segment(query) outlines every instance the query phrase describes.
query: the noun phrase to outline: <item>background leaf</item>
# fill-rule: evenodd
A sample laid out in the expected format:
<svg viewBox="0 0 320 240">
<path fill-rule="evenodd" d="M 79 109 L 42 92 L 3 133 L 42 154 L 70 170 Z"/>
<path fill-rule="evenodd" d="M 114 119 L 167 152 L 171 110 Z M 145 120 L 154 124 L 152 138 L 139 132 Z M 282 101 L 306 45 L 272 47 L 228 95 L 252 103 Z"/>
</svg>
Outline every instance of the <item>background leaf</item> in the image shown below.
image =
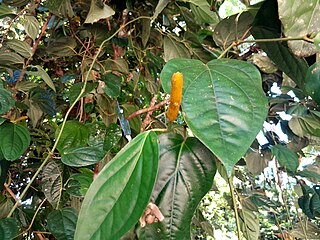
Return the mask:
<svg viewBox="0 0 320 240">
<path fill-rule="evenodd" d="M 80 240 L 102 239 L 109 240 L 118 239 L 134 226 L 142 214 L 148 203 L 155 180 L 158 166 L 158 144 L 157 135 L 153 132 L 145 132 L 140 134 L 124 147 L 111 162 L 110 161 L 99 174 L 97 178 L 91 185 L 83 202 L 80 212 L 75 237 L 75 239 Z M 88 221 L 88 219 L 96 219 L 93 221 Z"/>
<path fill-rule="evenodd" d="M 49 213 L 48 217 L 47 218 L 47 226 L 49 230 L 54 236 L 57 240 L 74 240 L 74 236 L 77 220 L 77 213 L 75 209 L 68 207 L 67 207 L 60 210 L 55 210 Z"/>
<path fill-rule="evenodd" d="M 320 20 L 320 8 L 319 1 L 317 0 L 303 1 L 305 0 L 278 0 L 278 8 L 279 16 L 283 26 L 283 30 L 286 37 L 300 37 L 308 35 L 308 34 L 317 33 L 320 31 L 320 25 L 314 23 Z M 312 55 L 316 53 L 316 48 L 313 43 L 309 43 L 301 40 L 302 41 L 289 41 L 288 44 L 291 49 L 295 55 L 302 57 L 307 57 Z M 296 20 L 299 19 L 299 21 Z"/>
<path fill-rule="evenodd" d="M 5 219 L 0 219 L 0 239 L 5 240 L 11 240 L 16 236 L 17 236 L 19 231 L 19 227 L 17 222 L 15 218 L 7 218 Z"/>
<path fill-rule="evenodd" d="M 293 152 L 293 151 L 285 146 L 279 144 L 274 146 L 271 149 L 272 154 L 275 156 L 279 163 L 281 167 L 284 167 L 288 170 L 292 172 L 296 172 L 299 165 L 298 156 L 297 154 Z"/>
<path fill-rule="evenodd" d="M 306 75 L 305 86 L 306 93 L 308 93 L 312 98 L 315 101 L 319 104 L 320 104 L 320 90 L 319 92 L 320 86 L 320 63 L 315 63 L 311 66 L 310 66 L 308 70 Z"/>
<path fill-rule="evenodd" d="M 240 219 L 241 229 L 246 240 L 255 240 L 259 239 L 260 233 L 260 229 L 259 220 L 258 218 L 253 211 L 251 211 L 243 209 L 240 213 Z"/>
<path fill-rule="evenodd" d="M 90 10 L 85 21 L 85 23 L 93 23 L 98 21 L 101 19 L 105 19 L 115 14 L 115 11 L 110 7 L 103 2 L 101 7 L 96 4 L 100 1 L 93 0 L 91 1 Z"/>
<path fill-rule="evenodd" d="M 16 40 L 11 40 L 7 42 L 8 47 L 21 55 L 26 58 L 30 58 L 32 55 L 32 50 L 31 46 L 26 43 L 27 42 Z"/>
<path fill-rule="evenodd" d="M 61 165 L 54 161 L 50 161 L 44 168 L 42 172 L 42 188 L 43 192 L 47 199 L 53 207 L 54 209 L 58 206 L 61 196 L 63 188 L 62 169 Z"/>
<path fill-rule="evenodd" d="M 28 67 L 32 67 L 37 69 L 37 71 L 27 71 L 27 74 L 35 76 L 37 76 L 41 77 L 44 81 L 52 90 L 56 92 L 55 86 L 50 77 L 47 73 L 43 68 L 42 66 L 37 65 L 35 66 L 30 66 Z"/>
<path fill-rule="evenodd" d="M 49 10 L 51 12 L 56 15 L 60 17 L 72 18 L 74 15 L 73 9 L 71 4 L 70 1 L 71 0 L 52 0 L 50 1 L 46 1 L 45 4 L 45 8 L 46 6 Z"/>
<path fill-rule="evenodd" d="M 9 123 L 5 123 L 0 126 L 0 148 L 5 159 L 8 160 L 13 161 L 19 158 L 25 151 L 29 146 L 30 142 L 30 135 L 28 129 L 22 125 L 10 123 L 8 122 Z"/>
<path fill-rule="evenodd" d="M 259 43 L 259 45 L 267 54 L 270 59 L 277 65 L 279 69 L 286 73 L 303 91 L 304 88 L 304 81 L 308 66 L 305 60 L 296 57 L 291 51 L 288 46 L 286 42 L 265 42 L 263 43 Z M 269 0 L 264 2 L 255 17 L 251 30 L 251 32 L 255 39 L 263 39 L 276 38 L 281 37 L 281 23 L 279 19 L 278 12 L 278 6 L 276 0 Z"/>
<path fill-rule="evenodd" d="M 199 23 L 215 24 L 218 23 L 219 20 L 217 15 L 215 12 L 211 11 L 211 7 L 207 1 L 197 0 L 182 0 L 182 1 L 191 3 L 190 6 L 190 8 L 196 19 Z"/>
<path fill-rule="evenodd" d="M 160 135 L 160 151 L 159 170 L 156 183 L 153 191 L 151 200 L 158 206 L 165 218 L 162 222 L 154 223 L 145 227 L 140 229 L 139 239 L 190 239 L 190 222 L 196 208 L 202 198 L 211 188 L 216 170 L 214 156 L 197 138 L 187 138 L 185 141 L 181 135 L 172 133 Z"/>
<path fill-rule="evenodd" d="M 36 39 L 39 33 L 40 29 L 40 25 L 37 19 L 33 16 L 25 16 L 25 19 L 24 28 L 28 36 L 32 38 L 34 40 Z"/>
<path fill-rule="evenodd" d="M 161 75 L 164 90 L 170 94 L 170 82 L 172 73 L 179 71 L 183 73 L 184 77 L 182 108 L 185 113 L 185 120 L 192 131 L 223 163 L 229 174 L 237 161 L 244 155 L 255 138 L 260 129 L 261 129 L 267 113 L 267 101 L 261 87 L 261 79 L 259 71 L 252 65 L 245 62 L 227 59 L 221 60 L 213 60 L 205 64 L 197 60 L 177 59 L 167 63 L 163 69 Z"/>
<path fill-rule="evenodd" d="M 4 114 L 8 112 L 14 105 L 15 102 L 12 96 L 11 92 L 8 91 L 0 87 L 0 114 Z"/>
<path fill-rule="evenodd" d="M 166 37 L 164 37 L 164 59 L 166 62 L 172 59 L 177 58 L 190 58 L 190 54 L 189 50 L 185 47 L 185 45 L 179 42 L 178 42 L 172 38 Z"/>
</svg>

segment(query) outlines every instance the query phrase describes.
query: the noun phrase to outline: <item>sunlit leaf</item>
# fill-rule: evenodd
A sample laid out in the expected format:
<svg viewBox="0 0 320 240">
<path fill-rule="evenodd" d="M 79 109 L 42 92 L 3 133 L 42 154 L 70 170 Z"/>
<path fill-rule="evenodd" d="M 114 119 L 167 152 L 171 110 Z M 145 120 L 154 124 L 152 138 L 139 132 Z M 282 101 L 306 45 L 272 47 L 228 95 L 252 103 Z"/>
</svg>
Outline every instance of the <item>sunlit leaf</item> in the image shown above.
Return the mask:
<svg viewBox="0 0 320 240">
<path fill-rule="evenodd" d="M 314 23 L 320 20 L 320 6 L 318 0 L 311 0 L 307 1 L 301 0 L 278 0 L 279 16 L 283 26 L 283 30 L 286 37 L 299 37 L 306 36 L 307 34 L 318 33 L 320 30 L 320 25 Z M 313 43 L 309 43 L 305 41 L 301 40 L 299 41 L 289 41 L 288 44 L 291 49 L 295 55 L 302 57 L 307 57 L 312 55 L 316 53 L 316 48 Z"/>
<path fill-rule="evenodd" d="M 102 2 L 101 6 L 97 6 L 99 5 L 96 3 L 101 1 L 92 0 L 91 3 L 89 12 L 85 21 L 85 23 L 93 23 L 98 21 L 101 19 L 105 19 L 115 14 L 115 11 L 110 7 L 103 2 Z"/>
<path fill-rule="evenodd" d="M 229 175 L 233 167 L 238 160 L 245 154 L 261 128 L 265 119 L 267 112 L 267 100 L 261 86 L 261 77 L 259 71 L 252 65 L 245 62 L 227 59 L 219 60 L 213 60 L 205 64 L 197 60 L 181 59 L 175 59 L 167 63 L 162 71 L 161 76 L 163 87 L 166 92 L 170 93 L 171 76 L 175 72 L 179 71 L 183 73 L 184 79 L 182 109 L 185 113 L 185 119 L 192 132 L 222 161 Z"/>
<path fill-rule="evenodd" d="M 109 162 L 99 174 L 97 178 L 91 185 L 82 204 L 76 231 L 74 239 L 81 240 L 103 239 L 108 240 L 118 239 L 134 226 L 142 214 L 148 203 L 155 180 L 158 167 L 158 142 L 157 135 L 153 132 L 145 132 L 140 134 L 124 147 L 115 157 L 111 162 Z M 88 219 L 94 219 L 94 221 L 88 221 Z"/>
<path fill-rule="evenodd" d="M 36 69 L 38 70 L 36 71 L 31 70 L 27 71 L 27 74 L 35 76 L 37 76 L 41 77 L 44 81 L 52 90 L 56 92 L 55 86 L 47 72 L 44 70 L 42 66 L 37 65 L 35 66 L 28 66 Z"/>
</svg>

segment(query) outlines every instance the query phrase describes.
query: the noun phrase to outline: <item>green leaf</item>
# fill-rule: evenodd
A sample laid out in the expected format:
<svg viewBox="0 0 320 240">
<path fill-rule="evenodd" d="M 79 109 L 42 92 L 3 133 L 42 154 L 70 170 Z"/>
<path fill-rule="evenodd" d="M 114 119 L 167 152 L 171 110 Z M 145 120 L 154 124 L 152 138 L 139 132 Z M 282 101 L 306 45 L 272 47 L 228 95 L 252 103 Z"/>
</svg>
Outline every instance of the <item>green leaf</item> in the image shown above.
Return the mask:
<svg viewBox="0 0 320 240">
<path fill-rule="evenodd" d="M 281 167 L 285 167 L 288 170 L 292 172 L 296 172 L 299 165 L 298 157 L 299 156 L 290 149 L 285 146 L 279 144 L 274 146 L 271 149 L 272 154 L 275 156 L 279 163 Z"/>
<path fill-rule="evenodd" d="M 54 161 L 50 161 L 44 168 L 42 172 L 42 190 L 48 201 L 53 207 L 53 208 L 57 208 L 58 205 L 60 200 L 63 188 L 62 174 L 62 170 L 61 165 Z"/>
<path fill-rule="evenodd" d="M 298 85 L 300 89 L 304 90 L 304 81 L 308 67 L 308 65 L 304 59 L 297 58 L 291 51 L 285 42 L 262 42 L 258 44 L 267 54 L 270 59 L 284 72 Z M 277 4 L 277 0 L 269 0 L 264 2 L 257 14 L 252 26 L 251 31 L 255 39 L 268 39 L 277 38 L 281 37 L 281 22 L 279 21 Z"/>
<path fill-rule="evenodd" d="M 105 154 L 105 152 L 100 149 L 96 147 L 75 147 L 73 148 L 65 148 L 63 153 L 61 157 L 61 161 L 65 164 L 69 166 L 78 167 L 86 166 L 94 164 L 102 160 Z"/>
<path fill-rule="evenodd" d="M 118 239 L 134 226 L 147 206 L 154 184 L 157 173 L 158 165 L 158 144 L 157 135 L 153 132 L 143 132 L 126 145 L 115 157 L 111 162 L 109 162 L 99 174 L 97 178 L 91 185 L 82 204 L 77 225 L 75 237 L 76 240 L 85 240 L 102 239 L 109 240 Z M 94 219 L 94 221 L 88 221 L 88 219 Z"/>
<path fill-rule="evenodd" d="M 107 95 L 112 98 L 116 98 L 120 95 L 121 87 L 121 77 L 118 76 L 112 73 L 108 73 L 106 74 L 101 76 L 101 79 L 104 81 L 105 85 L 103 89 L 106 95 Z"/>
<path fill-rule="evenodd" d="M 122 136 L 122 132 L 120 127 L 117 124 L 113 123 L 111 124 L 110 124 L 106 130 L 105 139 L 104 138 L 103 148 L 106 152 L 109 151 L 118 143 Z"/>
<path fill-rule="evenodd" d="M 214 156 L 198 139 L 193 137 L 184 140 L 182 136 L 174 133 L 160 135 L 160 151 L 159 170 L 155 186 L 152 194 L 151 201 L 157 205 L 164 216 L 164 221 L 148 225 L 140 229 L 139 239 L 190 239 L 190 224 L 196 208 L 203 197 L 211 188 L 216 170 Z"/>
<path fill-rule="evenodd" d="M 6 113 L 14 106 L 15 102 L 12 96 L 12 94 L 11 92 L 6 90 L 2 88 L 0 88 L 0 114 L 4 114 Z"/>
<path fill-rule="evenodd" d="M 0 148 L 6 160 L 14 161 L 15 160 L 19 158 L 26 150 L 29 146 L 30 142 L 30 136 L 29 132 L 27 128 L 21 125 L 15 124 L 8 122 L 6 122 L 0 126 Z"/>
<path fill-rule="evenodd" d="M 71 175 L 69 179 L 68 178 L 68 183 L 66 191 L 72 196 L 80 197 L 84 197 L 90 186 L 93 181 L 93 174 L 89 174 L 79 173 L 80 174 L 75 174 Z"/>
<path fill-rule="evenodd" d="M 67 207 L 60 210 L 55 210 L 49 213 L 49 214 L 47 218 L 47 226 L 49 230 L 54 236 L 57 240 L 74 240 L 74 236 L 77 220 L 77 214 L 76 210 L 70 207 Z"/>
<path fill-rule="evenodd" d="M 63 153 L 65 149 L 76 147 L 85 146 L 88 142 L 89 134 L 89 130 L 87 126 L 77 121 L 70 120 L 66 122 L 66 123 L 57 147 L 60 153 Z M 61 129 L 61 124 L 56 132 L 56 139 Z"/>
<path fill-rule="evenodd" d="M 306 116 L 294 116 L 290 119 L 289 124 L 290 129 L 292 130 L 294 134 L 298 135 L 299 137 L 303 137 L 312 135 L 313 136 L 320 137 L 320 117 L 319 117 L 314 114 L 310 114 Z"/>
<path fill-rule="evenodd" d="M 3 240 L 11 240 L 18 235 L 19 231 L 19 227 L 17 222 L 16 219 L 12 218 L 6 218 L 4 219 L 0 219 L 0 239 Z"/>
<path fill-rule="evenodd" d="M 49 10 L 51 12 L 56 15 L 60 17 L 72 18 L 74 15 L 73 9 L 71 4 L 70 1 L 71 0 L 51 0 L 45 2 L 45 8 L 46 6 Z"/>
<path fill-rule="evenodd" d="M 253 21 L 253 16 L 248 12 L 244 12 L 242 13 L 236 14 L 222 20 L 218 23 L 214 30 L 213 34 L 213 38 L 216 44 L 224 48 L 226 48 L 230 46 L 233 42 L 241 38 L 246 32 L 248 36 L 248 28 L 249 30 Z"/>
<path fill-rule="evenodd" d="M 6 218 L 9 213 L 14 205 L 14 204 L 11 198 L 5 198 L 5 200 L 1 201 L 0 204 L 0 219 Z M 0 165 L 0 177 L 1 175 L 1 163 Z"/>
<path fill-rule="evenodd" d="M 311 66 L 310 66 L 308 70 L 306 75 L 305 86 L 306 93 L 310 95 L 314 101 L 316 101 L 319 105 L 320 103 L 320 93 L 319 88 L 320 90 L 320 63 L 315 63 Z"/>
<path fill-rule="evenodd" d="M 73 103 L 76 99 L 80 93 L 82 88 L 83 88 L 84 84 L 83 82 L 78 82 L 80 83 L 75 83 L 69 90 L 66 94 L 66 95 L 71 103 Z M 98 83 L 94 83 L 90 82 L 88 84 L 87 82 L 86 88 L 84 92 L 81 96 L 82 97 L 86 96 L 89 93 L 98 86 Z"/>
<path fill-rule="evenodd" d="M 261 77 L 259 71 L 252 65 L 248 63 L 240 61 L 228 59 L 211 61 L 205 64 L 197 60 L 181 59 L 172 60 L 166 64 L 161 73 L 161 80 L 165 91 L 170 93 L 171 81 L 171 77 L 173 73 L 179 71 L 183 73 L 184 77 L 182 108 L 185 113 L 185 119 L 192 132 L 222 161 L 229 175 L 233 167 L 238 160 L 245 154 L 261 128 L 265 119 L 267 112 L 267 100 L 261 86 Z"/>
<path fill-rule="evenodd" d="M 1 53 L 0 51 L 0 66 L 8 66 L 10 67 L 11 65 L 22 64 L 24 63 L 24 58 L 18 54 L 14 52 L 6 52 L 2 51 Z"/>
<path fill-rule="evenodd" d="M 166 37 L 164 37 L 164 59 L 166 62 L 172 59 L 177 58 L 190 58 L 190 54 L 189 50 L 185 47 L 185 45 L 179 42 L 178 42 L 172 38 Z"/>
<path fill-rule="evenodd" d="M 35 76 L 40 76 L 49 87 L 55 92 L 56 92 L 55 86 L 50 77 L 47 73 L 43 68 L 43 67 L 38 65 L 34 66 L 30 65 L 28 67 L 36 68 L 38 70 L 36 71 L 27 71 L 27 74 Z"/>
<path fill-rule="evenodd" d="M 49 55 L 50 54 L 60 57 L 66 57 L 76 55 L 76 51 L 74 49 L 76 48 L 77 44 L 76 40 L 72 37 L 66 37 L 55 38 L 51 41 L 49 43 L 46 49 L 46 51 Z"/>
<path fill-rule="evenodd" d="M 151 18 L 156 19 L 161 12 L 165 9 L 168 4 L 169 4 L 170 0 L 159 0 L 154 12 L 153 17 Z"/>
<path fill-rule="evenodd" d="M 283 26 L 283 30 L 286 37 L 300 37 L 308 35 L 308 34 L 317 33 L 320 31 L 320 26 L 314 23 L 319 22 L 320 16 L 320 6 L 318 0 L 311 0 L 307 1 L 301 0 L 278 0 L 278 6 L 279 16 Z M 302 57 L 307 57 L 312 55 L 316 53 L 316 47 L 311 43 L 301 40 L 299 41 L 289 41 L 288 44 L 291 49 L 295 55 Z"/>
<path fill-rule="evenodd" d="M 256 216 L 254 212 L 243 209 L 242 210 L 240 213 L 240 223 L 241 229 L 243 233 L 246 240 L 258 240 L 260 235 L 260 229 L 259 220 L 257 216 Z"/>
<path fill-rule="evenodd" d="M 8 16 L 12 16 L 16 15 L 12 9 L 7 6 L 3 4 L 0 4 L 0 18 L 3 18 Z"/>
<path fill-rule="evenodd" d="M 134 132 L 138 134 L 140 132 L 142 121 L 140 117 L 141 116 L 135 116 L 129 120 L 130 127 L 132 128 Z M 122 106 L 124 113 L 124 115 L 126 118 L 132 113 L 139 110 L 139 108 L 135 105 L 127 104 L 123 104 Z"/>
<path fill-rule="evenodd" d="M 196 19 L 199 23 L 215 24 L 219 22 L 219 20 L 217 15 L 215 12 L 211 11 L 211 7 L 207 1 L 199 0 L 182 0 L 180 1 L 192 3 L 190 4 L 190 8 Z"/>
<path fill-rule="evenodd" d="M 17 40 L 11 40 L 7 42 L 8 47 L 21 55 L 26 58 L 30 58 L 32 55 L 32 48 L 26 42 Z"/>
<path fill-rule="evenodd" d="M 30 16 L 26 15 L 25 18 L 24 28 L 28 36 L 30 37 L 34 40 L 36 39 L 39 33 L 40 29 L 40 25 L 38 21 L 34 16 Z"/>
<path fill-rule="evenodd" d="M 101 1 L 93 0 L 91 2 L 91 3 L 89 12 L 85 21 L 85 23 L 93 23 L 98 21 L 101 19 L 105 19 L 115 14 L 115 11 L 110 7 L 103 2 L 102 2 L 101 6 L 96 3 Z"/>
</svg>

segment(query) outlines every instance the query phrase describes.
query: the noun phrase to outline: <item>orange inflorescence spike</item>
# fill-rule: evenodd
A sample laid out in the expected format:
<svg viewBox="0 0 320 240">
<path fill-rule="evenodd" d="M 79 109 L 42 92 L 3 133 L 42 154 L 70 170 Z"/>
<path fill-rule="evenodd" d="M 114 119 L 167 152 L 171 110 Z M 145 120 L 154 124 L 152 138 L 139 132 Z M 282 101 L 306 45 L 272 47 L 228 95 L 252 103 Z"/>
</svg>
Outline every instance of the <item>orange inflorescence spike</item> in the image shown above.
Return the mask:
<svg viewBox="0 0 320 240">
<path fill-rule="evenodd" d="M 169 107 L 167 113 L 168 120 L 172 122 L 173 121 L 177 118 L 179 111 L 180 106 L 182 98 L 183 77 L 183 74 L 180 72 L 177 72 L 172 75 L 171 84 L 171 91 L 170 102 Z"/>
</svg>

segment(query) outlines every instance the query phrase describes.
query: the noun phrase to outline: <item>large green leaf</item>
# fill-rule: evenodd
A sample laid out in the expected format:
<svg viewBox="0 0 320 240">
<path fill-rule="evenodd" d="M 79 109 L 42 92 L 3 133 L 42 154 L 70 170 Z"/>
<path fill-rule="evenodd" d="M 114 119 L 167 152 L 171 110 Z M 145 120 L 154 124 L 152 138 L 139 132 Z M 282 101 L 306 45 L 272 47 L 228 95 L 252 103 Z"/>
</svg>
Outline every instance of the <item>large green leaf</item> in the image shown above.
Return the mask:
<svg viewBox="0 0 320 240">
<path fill-rule="evenodd" d="M 261 79 L 259 71 L 252 65 L 248 63 L 240 61 L 227 59 L 210 61 L 206 65 L 197 60 L 181 59 L 175 59 L 166 64 L 161 74 L 161 78 L 164 90 L 170 94 L 170 85 L 171 75 L 175 72 L 179 71 L 183 73 L 184 77 L 182 108 L 185 113 L 185 120 L 192 131 L 224 164 L 229 175 L 235 164 L 246 152 L 261 128 L 265 119 L 267 112 L 267 101 L 261 86 Z"/>
<path fill-rule="evenodd" d="M 319 0 L 278 0 L 279 16 L 283 26 L 284 34 L 288 37 L 293 37 L 306 36 L 307 34 L 318 33 L 320 30 L 320 25 L 316 24 L 320 18 L 320 7 Z M 313 43 L 309 43 L 305 41 L 301 40 L 302 41 L 288 41 L 289 46 L 297 56 L 307 57 L 316 53 L 316 48 Z"/>
<path fill-rule="evenodd" d="M 157 135 L 153 132 L 145 132 L 140 134 L 124 147 L 115 157 L 112 161 L 108 163 L 105 167 L 99 174 L 97 178 L 91 185 L 82 204 L 76 231 L 75 236 L 75 240 L 100 240 L 98 239 L 111 240 L 118 239 L 130 229 L 134 226 L 142 214 L 148 203 L 157 174 L 159 153 Z"/>
<path fill-rule="evenodd" d="M 6 218 L 4 219 L 0 219 L 0 239 L 3 240 L 10 240 L 14 239 L 14 237 L 18 235 L 19 229 L 18 223 L 17 223 L 16 219 L 12 218 Z"/>
<path fill-rule="evenodd" d="M 30 143 L 30 136 L 29 132 L 27 128 L 21 125 L 10 123 L 5 123 L 0 126 L 0 149 L 6 160 L 10 160 L 12 161 L 18 159 L 25 151 L 28 147 Z"/>
<path fill-rule="evenodd" d="M 12 93 L 2 88 L 0 88 L 0 114 L 4 114 L 8 112 L 14 104 L 14 100 L 12 96 Z"/>
<path fill-rule="evenodd" d="M 151 200 L 155 201 L 165 218 L 162 222 L 152 224 L 140 229 L 139 239 L 190 239 L 190 224 L 195 210 L 200 201 L 203 197 L 211 188 L 216 170 L 214 155 L 195 137 L 185 139 L 180 135 L 171 133 L 169 134 L 164 134 L 159 137 L 160 143 L 160 150 L 159 171 L 156 183 L 153 191 Z"/>
<path fill-rule="evenodd" d="M 88 146 L 84 147 L 80 147 L 70 148 L 64 149 L 64 152 L 61 157 L 61 161 L 65 164 L 69 166 L 79 167 L 91 165 L 96 163 L 102 160 L 104 156 L 105 155 L 103 150 L 96 147 L 93 147 Z"/>
<path fill-rule="evenodd" d="M 286 42 L 262 42 L 258 44 L 267 54 L 270 59 L 284 72 L 300 87 L 298 88 L 304 89 L 304 81 L 308 66 L 305 60 L 296 57 L 291 51 L 288 46 Z M 257 14 L 252 26 L 251 31 L 255 39 L 269 39 L 281 37 L 281 23 L 279 19 L 277 1 L 275 0 L 269 0 L 264 2 Z"/>
<path fill-rule="evenodd" d="M 285 146 L 279 144 L 274 146 L 271 149 L 273 155 L 275 156 L 279 163 L 281 167 L 285 167 L 288 170 L 292 172 L 296 172 L 299 165 L 298 157 L 299 156 L 290 149 Z"/>
<path fill-rule="evenodd" d="M 42 188 L 43 192 L 47 199 L 54 208 L 58 206 L 61 196 L 63 188 L 62 175 L 62 169 L 61 165 L 54 161 L 50 161 L 44 168 L 42 172 Z"/>
<path fill-rule="evenodd" d="M 71 121 L 66 122 L 65 126 L 59 141 L 57 148 L 61 154 L 65 149 L 75 147 L 84 146 L 87 144 L 89 136 L 89 130 L 87 126 L 77 121 L 69 120 Z M 60 125 L 56 132 L 56 137 L 57 137 L 60 131 L 61 127 L 61 125 Z"/>
<path fill-rule="evenodd" d="M 54 235 L 57 240 L 73 240 L 77 221 L 77 213 L 75 209 L 68 207 L 67 207 L 60 210 L 55 210 L 49 213 L 48 217 L 47 218 L 47 226 L 50 232 Z"/>
<path fill-rule="evenodd" d="M 105 19 L 115 14 L 115 11 L 110 7 L 101 1 L 92 0 L 91 3 L 89 12 L 85 21 L 85 23 L 93 23 L 98 21 L 101 19 Z M 101 5 L 97 4 L 100 3 Z"/>
<path fill-rule="evenodd" d="M 250 12 L 244 12 L 242 13 L 236 14 L 222 20 L 218 23 L 214 30 L 213 34 L 213 38 L 215 42 L 215 43 L 224 48 L 226 48 L 230 46 L 233 42 L 241 38 L 246 32 L 248 36 L 248 28 L 249 30 L 254 19 Z"/>
<path fill-rule="evenodd" d="M 316 63 L 309 67 L 309 68 L 306 75 L 305 85 L 305 89 L 306 91 L 313 99 L 315 101 L 319 104 L 320 104 L 320 90 L 319 92 L 320 86 L 320 63 Z"/>
</svg>

